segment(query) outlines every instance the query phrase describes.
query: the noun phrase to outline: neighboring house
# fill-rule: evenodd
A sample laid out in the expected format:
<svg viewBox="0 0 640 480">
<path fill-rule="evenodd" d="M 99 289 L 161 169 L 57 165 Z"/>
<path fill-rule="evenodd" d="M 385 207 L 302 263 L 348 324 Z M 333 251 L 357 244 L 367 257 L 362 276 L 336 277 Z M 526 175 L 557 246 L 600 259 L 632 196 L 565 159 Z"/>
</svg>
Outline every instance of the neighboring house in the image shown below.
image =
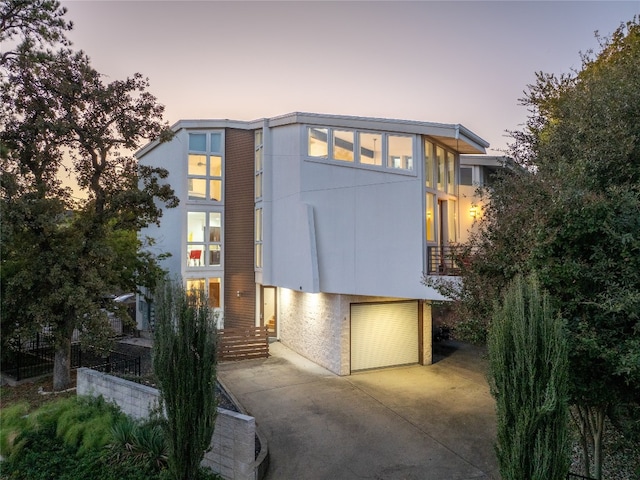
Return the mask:
<svg viewBox="0 0 640 480">
<path fill-rule="evenodd" d="M 414 363 L 431 364 L 432 301 L 444 300 L 435 290 L 422 284 L 423 273 L 448 274 L 440 265 L 448 244 L 458 242 L 473 220 L 463 209 L 459 193 L 460 154 L 483 154 L 489 144 L 462 125 L 304 113 L 295 113 L 254 121 L 210 120 L 183 120 L 172 126 L 176 134 L 171 143 L 150 143 L 136 154 L 142 164 L 166 168 L 170 173 L 168 180 L 181 202 L 177 208 L 164 210 L 160 227 L 150 226 L 141 234 L 156 239 L 155 250 L 172 254 L 162 265 L 172 274 L 182 276 L 188 285 L 204 285 L 213 306 L 221 310 L 225 328 L 268 326 L 272 335 L 297 352 L 340 375 L 371 368 Z M 139 328 L 148 328 L 151 309 L 139 302 Z"/>
</svg>

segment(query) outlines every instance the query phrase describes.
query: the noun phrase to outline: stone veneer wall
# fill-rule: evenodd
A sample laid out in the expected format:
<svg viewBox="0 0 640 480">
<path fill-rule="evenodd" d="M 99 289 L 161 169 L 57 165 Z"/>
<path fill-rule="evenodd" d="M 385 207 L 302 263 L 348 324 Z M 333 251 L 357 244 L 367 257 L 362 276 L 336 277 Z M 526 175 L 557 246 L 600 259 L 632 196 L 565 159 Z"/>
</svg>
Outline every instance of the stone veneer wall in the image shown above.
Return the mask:
<svg viewBox="0 0 640 480">
<path fill-rule="evenodd" d="M 278 329 L 280 341 L 298 353 L 339 375 L 350 375 L 350 303 L 368 303 L 401 300 L 396 298 L 316 293 L 306 293 L 280 288 L 278 303 Z M 431 364 L 431 307 L 426 303 L 423 307 L 423 365 Z"/>
<path fill-rule="evenodd" d="M 205 453 L 202 465 L 210 468 L 226 479 L 243 480 L 254 480 L 257 475 L 257 467 L 255 455 L 255 441 L 256 435 L 255 418 L 224 409 L 219 408 L 211 444 L 211 450 Z M 117 404 L 124 413 L 138 419 L 148 417 L 152 410 L 157 408 L 159 399 L 159 390 L 86 368 L 79 368 L 77 374 L 77 395 L 101 396 L 106 400 Z"/>
</svg>

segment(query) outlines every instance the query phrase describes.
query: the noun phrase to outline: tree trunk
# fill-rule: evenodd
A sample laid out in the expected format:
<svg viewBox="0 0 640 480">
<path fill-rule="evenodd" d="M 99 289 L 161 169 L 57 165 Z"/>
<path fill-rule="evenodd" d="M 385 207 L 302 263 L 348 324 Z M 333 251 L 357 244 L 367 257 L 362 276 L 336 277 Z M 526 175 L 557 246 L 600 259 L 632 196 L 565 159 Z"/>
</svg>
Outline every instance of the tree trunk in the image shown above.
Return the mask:
<svg viewBox="0 0 640 480">
<path fill-rule="evenodd" d="M 608 409 L 608 405 L 590 406 L 585 406 L 575 405 L 575 415 L 572 414 L 572 418 L 579 428 L 581 445 L 582 445 L 584 458 L 584 473 L 587 477 L 591 477 L 591 462 L 593 462 L 593 478 L 596 480 L 601 480 L 602 476 L 602 464 L 603 462 L 602 449 L 604 434 L 604 424 L 606 413 Z"/>
<path fill-rule="evenodd" d="M 599 408 L 594 408 L 592 412 L 592 418 L 594 429 L 592 427 L 594 451 L 594 474 L 596 480 L 600 480 L 602 477 L 602 465 L 603 461 L 602 452 L 602 440 L 604 436 L 604 423 L 606 412 L 606 407 L 601 407 Z"/>
<path fill-rule="evenodd" d="M 64 338 L 55 350 L 54 359 L 53 382 L 53 390 L 56 391 L 65 390 L 71 386 L 71 340 L 68 338 Z"/>
<path fill-rule="evenodd" d="M 580 434 L 580 442 L 583 454 L 583 474 L 588 477 L 591 477 L 591 450 L 590 446 L 593 439 L 590 429 L 590 424 L 588 420 L 588 407 L 584 407 L 580 405 L 576 405 L 570 411 L 571 413 L 571 417 L 578 429 Z"/>
</svg>

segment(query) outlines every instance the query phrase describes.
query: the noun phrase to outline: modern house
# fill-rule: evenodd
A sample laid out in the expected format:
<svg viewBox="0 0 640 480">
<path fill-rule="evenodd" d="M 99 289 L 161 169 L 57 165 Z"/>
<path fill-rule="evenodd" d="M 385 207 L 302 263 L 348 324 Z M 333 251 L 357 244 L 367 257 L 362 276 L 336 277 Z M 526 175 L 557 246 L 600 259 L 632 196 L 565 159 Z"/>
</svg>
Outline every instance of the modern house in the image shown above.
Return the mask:
<svg viewBox="0 0 640 480">
<path fill-rule="evenodd" d="M 150 143 L 136 154 L 141 164 L 166 168 L 170 173 L 168 180 L 180 199 L 179 207 L 165 210 L 160 227 L 150 226 L 141 234 L 155 239 L 154 249 L 172 254 L 162 265 L 173 275 L 180 275 L 188 285 L 204 285 L 213 306 L 220 310 L 225 328 L 266 326 L 272 335 L 297 352 L 337 374 L 346 375 L 359 370 L 412 363 L 431 364 L 432 301 L 444 300 L 437 291 L 422 284 L 423 274 L 448 274 L 443 266 L 449 244 L 459 241 L 473 221 L 473 210 L 460 195 L 461 172 L 465 183 L 471 166 L 471 184 L 483 165 L 472 160 L 476 155 L 485 153 L 488 143 L 462 125 L 304 113 L 293 113 L 254 121 L 212 120 L 181 120 L 172 127 L 176 136 L 168 143 Z M 153 311 L 140 300 L 138 311 L 138 328 L 150 329 Z M 466 160 L 461 170 L 461 154 Z"/>
</svg>

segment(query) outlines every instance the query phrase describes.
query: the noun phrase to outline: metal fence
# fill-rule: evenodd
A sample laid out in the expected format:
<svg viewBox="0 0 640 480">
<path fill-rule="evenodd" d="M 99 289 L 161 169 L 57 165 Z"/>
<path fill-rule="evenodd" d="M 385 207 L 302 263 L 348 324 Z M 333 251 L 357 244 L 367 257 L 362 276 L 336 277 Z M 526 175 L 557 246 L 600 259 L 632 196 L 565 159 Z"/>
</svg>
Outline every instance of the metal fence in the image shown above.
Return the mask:
<svg viewBox="0 0 640 480">
<path fill-rule="evenodd" d="M 16 341 L 3 354 L 1 369 L 2 374 L 19 381 L 52 373 L 54 364 L 55 350 L 50 336 L 38 334 L 35 338 L 27 341 Z M 89 349 L 83 349 L 79 343 L 72 343 L 71 348 L 71 368 L 88 367 L 97 369 L 101 371 L 135 375 L 140 375 L 140 357 L 135 357 L 123 353 L 110 351 L 107 355 L 99 355 Z"/>
</svg>

